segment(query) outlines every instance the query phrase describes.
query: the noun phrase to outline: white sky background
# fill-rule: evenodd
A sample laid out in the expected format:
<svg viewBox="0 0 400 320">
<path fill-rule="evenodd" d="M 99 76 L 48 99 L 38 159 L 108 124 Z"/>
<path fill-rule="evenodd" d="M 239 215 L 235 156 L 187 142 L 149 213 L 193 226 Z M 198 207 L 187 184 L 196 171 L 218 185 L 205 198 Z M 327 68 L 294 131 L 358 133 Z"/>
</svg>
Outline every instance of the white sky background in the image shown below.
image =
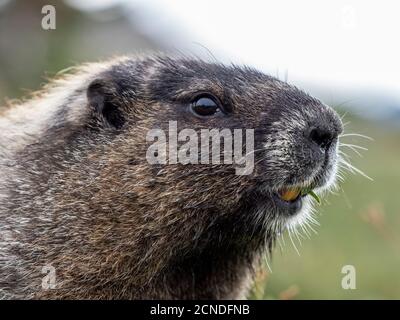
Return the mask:
<svg viewBox="0 0 400 320">
<path fill-rule="evenodd" d="M 187 42 L 184 47 L 198 51 L 202 50 L 195 42 L 202 44 L 213 52 L 218 59 L 248 64 L 275 75 L 279 72 L 280 79 L 287 71 L 289 82 L 300 83 L 306 82 L 322 86 L 338 88 L 370 88 L 397 97 L 400 104 L 400 1 L 359 1 L 343 0 L 329 1 L 313 0 L 299 1 L 277 0 L 273 1 L 197 0 L 149 0 L 145 1 L 133 0 L 99 0 L 90 4 L 100 8 L 119 1 L 134 9 L 145 12 L 143 21 L 145 28 L 156 30 L 177 29 Z M 165 42 L 170 42 L 173 48 L 176 40 L 165 38 Z"/>
</svg>

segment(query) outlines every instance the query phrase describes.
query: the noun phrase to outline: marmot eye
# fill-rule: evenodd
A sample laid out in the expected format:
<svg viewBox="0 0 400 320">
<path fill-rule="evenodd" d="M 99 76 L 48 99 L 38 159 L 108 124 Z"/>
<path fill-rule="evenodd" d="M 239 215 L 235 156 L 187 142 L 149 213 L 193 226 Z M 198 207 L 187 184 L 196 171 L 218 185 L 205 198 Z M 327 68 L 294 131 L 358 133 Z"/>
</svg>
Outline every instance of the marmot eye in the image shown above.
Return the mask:
<svg viewBox="0 0 400 320">
<path fill-rule="evenodd" d="M 217 104 L 217 99 L 212 96 L 208 95 L 203 95 L 198 97 L 192 102 L 190 107 L 192 112 L 196 115 L 204 117 L 211 116 L 212 116 L 222 111 L 221 110 L 221 109 L 218 103 Z"/>
</svg>

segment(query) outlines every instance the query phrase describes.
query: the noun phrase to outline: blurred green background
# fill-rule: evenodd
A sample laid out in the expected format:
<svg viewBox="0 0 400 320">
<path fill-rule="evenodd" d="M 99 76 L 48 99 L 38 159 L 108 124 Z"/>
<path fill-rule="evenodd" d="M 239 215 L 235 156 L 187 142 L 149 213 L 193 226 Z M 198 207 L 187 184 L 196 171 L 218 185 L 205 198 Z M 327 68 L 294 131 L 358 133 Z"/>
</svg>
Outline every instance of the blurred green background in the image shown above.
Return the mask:
<svg viewBox="0 0 400 320">
<path fill-rule="evenodd" d="M 344 120 L 347 124 L 344 130 L 348 133 L 358 133 L 373 137 L 373 141 L 358 137 L 346 137 L 341 141 L 367 147 L 368 151 L 360 150 L 362 157 L 347 149 L 343 149 L 352 159 L 352 163 L 373 178 L 373 183 L 359 174 L 346 173 L 339 191 L 327 197 L 318 209 L 318 219 L 320 226 L 316 227 L 317 234 L 312 234 L 311 238 L 302 239 L 302 244 L 295 240 L 299 256 L 286 234 L 283 249 L 277 247 L 270 262 L 271 273 L 267 268 L 260 273 L 252 297 L 259 299 L 400 299 L 400 134 L 398 122 L 362 118 L 362 108 L 352 109 L 351 102 L 337 110 L 342 114 L 346 113 Z M 19 98 L 40 87 L 45 81 L 45 77 L 50 77 L 60 70 L 83 61 L 94 61 L 114 55 L 143 51 L 165 49 L 165 30 L 152 29 L 145 23 L 148 16 L 142 14 L 140 6 L 130 7 L 130 11 L 116 7 L 94 10 L 83 10 L 67 2 L 59 1 L 12 1 L 0 0 L 0 106 L 8 99 Z M 57 10 L 57 29 L 45 31 L 39 27 L 42 18 L 41 7 L 46 4 L 54 4 Z M 345 290 L 340 286 L 343 275 L 340 271 L 344 265 L 353 265 L 356 269 L 356 290 Z M 171 37 L 178 41 L 180 34 L 171 29 Z M 343 103 L 332 98 L 333 106 Z"/>
</svg>

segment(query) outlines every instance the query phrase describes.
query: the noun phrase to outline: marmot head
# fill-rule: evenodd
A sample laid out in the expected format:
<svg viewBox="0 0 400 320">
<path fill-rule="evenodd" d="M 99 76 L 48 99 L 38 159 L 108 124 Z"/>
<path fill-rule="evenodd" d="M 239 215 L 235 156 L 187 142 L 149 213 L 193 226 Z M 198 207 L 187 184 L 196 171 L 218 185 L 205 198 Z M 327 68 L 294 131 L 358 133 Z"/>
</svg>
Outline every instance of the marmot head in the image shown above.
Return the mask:
<svg viewBox="0 0 400 320">
<path fill-rule="evenodd" d="M 249 233 L 245 236 L 279 232 L 283 229 L 307 218 L 311 201 L 308 191 L 313 190 L 317 193 L 333 184 L 335 179 L 337 162 L 338 137 L 342 130 L 341 120 L 331 108 L 300 90 L 277 79 L 247 67 L 229 66 L 189 59 L 174 59 L 163 57 L 140 60 L 124 60 L 103 73 L 89 85 L 87 93 L 89 104 L 96 121 L 91 125 L 114 133 L 118 143 L 114 144 L 111 157 L 125 160 L 124 167 L 119 170 L 124 187 L 120 194 L 135 193 L 132 206 L 148 206 L 148 215 L 157 220 L 158 211 L 166 211 L 165 223 L 174 223 L 195 216 L 198 223 L 199 232 L 207 230 L 212 225 L 222 226 L 224 222 L 238 232 Z M 205 151 L 200 144 L 202 129 L 230 130 L 233 135 L 235 129 L 254 129 L 254 135 L 254 167 L 249 174 L 238 175 L 233 163 L 213 163 L 201 163 L 201 153 Z M 198 149 L 191 149 L 199 153 L 198 163 L 175 163 L 168 158 L 171 154 L 168 143 L 171 122 L 176 124 L 178 133 L 184 129 L 194 130 L 197 136 Z M 148 159 L 150 143 L 146 138 L 150 130 L 164 131 L 166 139 L 159 144 L 158 156 L 167 159 L 167 163 L 149 163 Z M 242 155 L 250 154 L 245 141 L 241 146 Z M 178 143 L 177 151 L 187 141 L 188 135 Z M 227 146 L 226 140 L 221 139 L 221 151 Z M 231 237 L 238 234 L 223 235 Z"/>
<path fill-rule="evenodd" d="M 5 231 L 8 262 L 0 266 L 0 286 L 16 288 L 20 295 L 33 294 L 63 297 L 232 297 L 253 268 L 266 248 L 271 249 L 278 234 L 311 219 L 312 190 L 318 193 L 334 184 L 338 159 L 338 138 L 342 130 L 341 120 L 332 109 L 293 86 L 247 67 L 230 66 L 193 59 L 155 56 L 143 58 L 125 58 L 80 67 L 77 73 L 54 82 L 34 98 L 8 111 L 3 123 L 10 123 L 11 128 L 2 142 L 0 165 L 5 173 L 0 184 L 1 230 Z M 41 291 L 41 267 L 50 263 L 57 271 L 57 285 L 60 290 Z M 10 141 L 11 147 L 2 152 Z"/>
</svg>

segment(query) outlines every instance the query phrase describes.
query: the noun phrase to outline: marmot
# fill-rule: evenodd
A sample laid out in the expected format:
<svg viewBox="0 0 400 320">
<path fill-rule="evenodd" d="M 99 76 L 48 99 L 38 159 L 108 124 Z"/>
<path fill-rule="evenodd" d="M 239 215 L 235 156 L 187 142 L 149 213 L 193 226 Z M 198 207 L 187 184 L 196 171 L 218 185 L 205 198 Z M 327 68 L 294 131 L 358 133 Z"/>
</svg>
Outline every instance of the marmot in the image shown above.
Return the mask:
<svg viewBox="0 0 400 320">
<path fill-rule="evenodd" d="M 311 196 L 301 192 L 305 189 L 320 192 L 334 183 L 337 164 L 338 137 L 342 130 L 341 120 L 331 108 L 297 88 L 249 67 L 214 63 L 190 58 L 156 55 L 145 57 L 125 57 L 79 67 L 73 72 L 53 81 L 29 100 L 1 109 L 0 118 L 0 298 L 25 299 L 230 299 L 245 298 L 261 259 L 273 247 L 276 237 L 286 228 L 291 228 L 309 219 Z M 254 129 L 254 170 L 248 175 L 236 175 L 232 164 L 151 164 L 145 159 L 149 145 L 145 136 L 152 127 L 167 130 L 169 121 L 176 121 L 179 128 L 191 128 L 197 132 L 203 128 Z M 42 285 L 49 269 L 54 268 L 52 286 Z"/>
</svg>

